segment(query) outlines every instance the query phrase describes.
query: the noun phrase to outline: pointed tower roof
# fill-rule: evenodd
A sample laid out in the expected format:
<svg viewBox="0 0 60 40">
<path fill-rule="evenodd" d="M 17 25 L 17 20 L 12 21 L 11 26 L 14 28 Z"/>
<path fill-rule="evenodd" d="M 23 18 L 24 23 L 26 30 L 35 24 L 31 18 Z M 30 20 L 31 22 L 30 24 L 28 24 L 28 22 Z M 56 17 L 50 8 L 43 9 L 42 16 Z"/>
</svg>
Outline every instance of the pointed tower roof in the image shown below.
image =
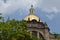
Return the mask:
<svg viewBox="0 0 60 40">
<path fill-rule="evenodd" d="M 39 21 L 39 17 L 37 17 L 34 13 L 34 9 L 32 4 L 31 7 L 29 10 L 29 15 L 24 18 L 24 20 L 29 21 L 30 21 L 34 20 Z"/>
</svg>

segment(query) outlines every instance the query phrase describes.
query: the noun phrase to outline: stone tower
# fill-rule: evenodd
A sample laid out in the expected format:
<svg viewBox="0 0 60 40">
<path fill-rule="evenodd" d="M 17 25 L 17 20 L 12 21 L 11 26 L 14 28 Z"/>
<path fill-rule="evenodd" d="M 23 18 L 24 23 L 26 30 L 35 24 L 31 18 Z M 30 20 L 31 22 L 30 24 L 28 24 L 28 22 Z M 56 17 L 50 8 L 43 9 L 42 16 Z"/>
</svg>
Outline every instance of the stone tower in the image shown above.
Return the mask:
<svg viewBox="0 0 60 40">
<path fill-rule="evenodd" d="M 28 21 L 27 22 L 28 27 L 28 31 L 31 32 L 29 33 L 36 37 L 39 38 L 41 38 L 41 40 L 56 40 L 54 35 L 50 33 L 50 30 L 47 24 L 43 22 L 41 22 L 39 17 L 37 17 L 34 13 L 34 9 L 32 4 L 31 7 L 29 11 L 29 15 L 24 18 L 24 20 Z"/>
</svg>

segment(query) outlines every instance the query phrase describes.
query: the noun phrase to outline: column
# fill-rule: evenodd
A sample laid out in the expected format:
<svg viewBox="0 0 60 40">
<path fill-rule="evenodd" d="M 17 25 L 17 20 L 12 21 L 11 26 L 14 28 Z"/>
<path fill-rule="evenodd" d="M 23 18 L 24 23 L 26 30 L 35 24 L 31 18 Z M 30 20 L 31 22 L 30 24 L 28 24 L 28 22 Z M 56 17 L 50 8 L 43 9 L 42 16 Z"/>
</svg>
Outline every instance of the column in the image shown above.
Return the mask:
<svg viewBox="0 0 60 40">
<path fill-rule="evenodd" d="M 39 32 L 37 32 L 37 38 L 39 38 Z"/>
</svg>

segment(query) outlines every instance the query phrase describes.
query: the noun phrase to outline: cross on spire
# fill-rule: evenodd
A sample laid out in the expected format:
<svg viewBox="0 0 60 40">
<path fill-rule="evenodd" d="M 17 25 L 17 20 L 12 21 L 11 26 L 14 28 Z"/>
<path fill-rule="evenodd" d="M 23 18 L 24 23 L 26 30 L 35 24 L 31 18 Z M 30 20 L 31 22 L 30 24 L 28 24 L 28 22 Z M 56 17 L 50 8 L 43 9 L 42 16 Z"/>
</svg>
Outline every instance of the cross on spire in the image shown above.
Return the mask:
<svg viewBox="0 0 60 40">
<path fill-rule="evenodd" d="M 32 4 L 31 7 L 29 11 L 30 11 L 30 15 L 33 14 L 34 14 L 34 9 Z"/>
</svg>

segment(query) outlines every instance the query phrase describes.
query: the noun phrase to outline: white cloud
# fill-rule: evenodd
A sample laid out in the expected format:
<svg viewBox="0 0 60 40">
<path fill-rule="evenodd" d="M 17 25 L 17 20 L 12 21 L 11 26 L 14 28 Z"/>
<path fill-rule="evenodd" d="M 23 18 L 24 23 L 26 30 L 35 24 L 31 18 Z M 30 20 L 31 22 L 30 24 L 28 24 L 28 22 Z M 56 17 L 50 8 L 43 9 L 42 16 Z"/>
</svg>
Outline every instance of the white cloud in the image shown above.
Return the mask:
<svg viewBox="0 0 60 40">
<path fill-rule="evenodd" d="M 58 14 L 59 16 L 59 10 L 55 7 L 51 7 L 53 8 L 47 8 L 43 9 L 45 8 L 41 9 L 46 12 L 47 12 L 46 17 L 51 20 L 53 20 L 54 17 Z"/>
<path fill-rule="evenodd" d="M 59 11 L 56 7 L 52 7 L 52 10 L 55 14 L 59 12 Z"/>
<path fill-rule="evenodd" d="M 57 13 L 60 11 L 55 7 L 50 7 L 52 8 L 42 8 L 42 10 L 48 13 L 52 13 L 52 12 L 56 14 Z"/>
<path fill-rule="evenodd" d="M 59 3 L 60 5 L 60 0 L 43 0 L 42 5 L 41 3 L 40 8 L 42 8 L 42 10 L 48 12 L 48 13 L 53 12 L 58 13 L 56 12 L 60 12 L 60 7 Z"/>
<path fill-rule="evenodd" d="M 60 15 L 59 12 L 60 14 L 60 7 L 59 3 L 60 5 L 60 0 L 43 0 L 42 4 L 40 6 L 41 10 L 49 14 L 46 14 L 46 18 L 47 17 L 52 20 L 56 15 Z"/>
<path fill-rule="evenodd" d="M 7 9 L 7 7 L 8 9 L 10 5 L 11 7 L 11 1 L 9 1 L 6 3 L 4 3 L 4 2 L 0 0 L 0 13 L 4 13 Z"/>
<path fill-rule="evenodd" d="M 47 18 L 51 20 L 54 18 L 54 15 L 52 14 L 48 15 L 46 15 Z"/>
<path fill-rule="evenodd" d="M 47 14 L 48 16 L 47 17 L 51 19 L 51 16 L 54 17 L 55 15 L 58 14 L 58 12 L 60 12 L 60 5 L 59 4 L 60 4 L 60 0 L 7 0 L 7 3 L 4 3 L 2 0 L 0 0 L 0 13 L 3 13 L 3 14 L 11 14 L 11 13 L 14 13 L 16 10 L 20 9 L 21 10 L 22 9 L 22 10 L 25 10 L 25 11 L 28 10 L 31 4 L 33 4 L 34 5 L 34 7 L 38 7 L 41 8 L 44 11 L 50 14 L 49 15 Z M 50 15 L 53 14 L 54 16 Z M 53 13 L 52 13 L 53 12 Z M 50 16 L 50 17 L 49 17 Z"/>
<path fill-rule="evenodd" d="M 9 14 L 9 12 L 11 12 L 17 10 L 17 8 L 19 8 L 19 7 L 21 8 L 24 9 L 24 8 L 29 9 L 29 8 L 32 3 L 34 5 L 35 8 L 38 5 L 39 2 L 41 2 L 42 0 L 7 0 L 7 3 L 5 3 L 2 0 L 0 0 L 0 12 L 3 13 L 3 14 L 6 13 L 6 14 Z M 8 13 L 7 13 L 8 12 Z"/>
</svg>

